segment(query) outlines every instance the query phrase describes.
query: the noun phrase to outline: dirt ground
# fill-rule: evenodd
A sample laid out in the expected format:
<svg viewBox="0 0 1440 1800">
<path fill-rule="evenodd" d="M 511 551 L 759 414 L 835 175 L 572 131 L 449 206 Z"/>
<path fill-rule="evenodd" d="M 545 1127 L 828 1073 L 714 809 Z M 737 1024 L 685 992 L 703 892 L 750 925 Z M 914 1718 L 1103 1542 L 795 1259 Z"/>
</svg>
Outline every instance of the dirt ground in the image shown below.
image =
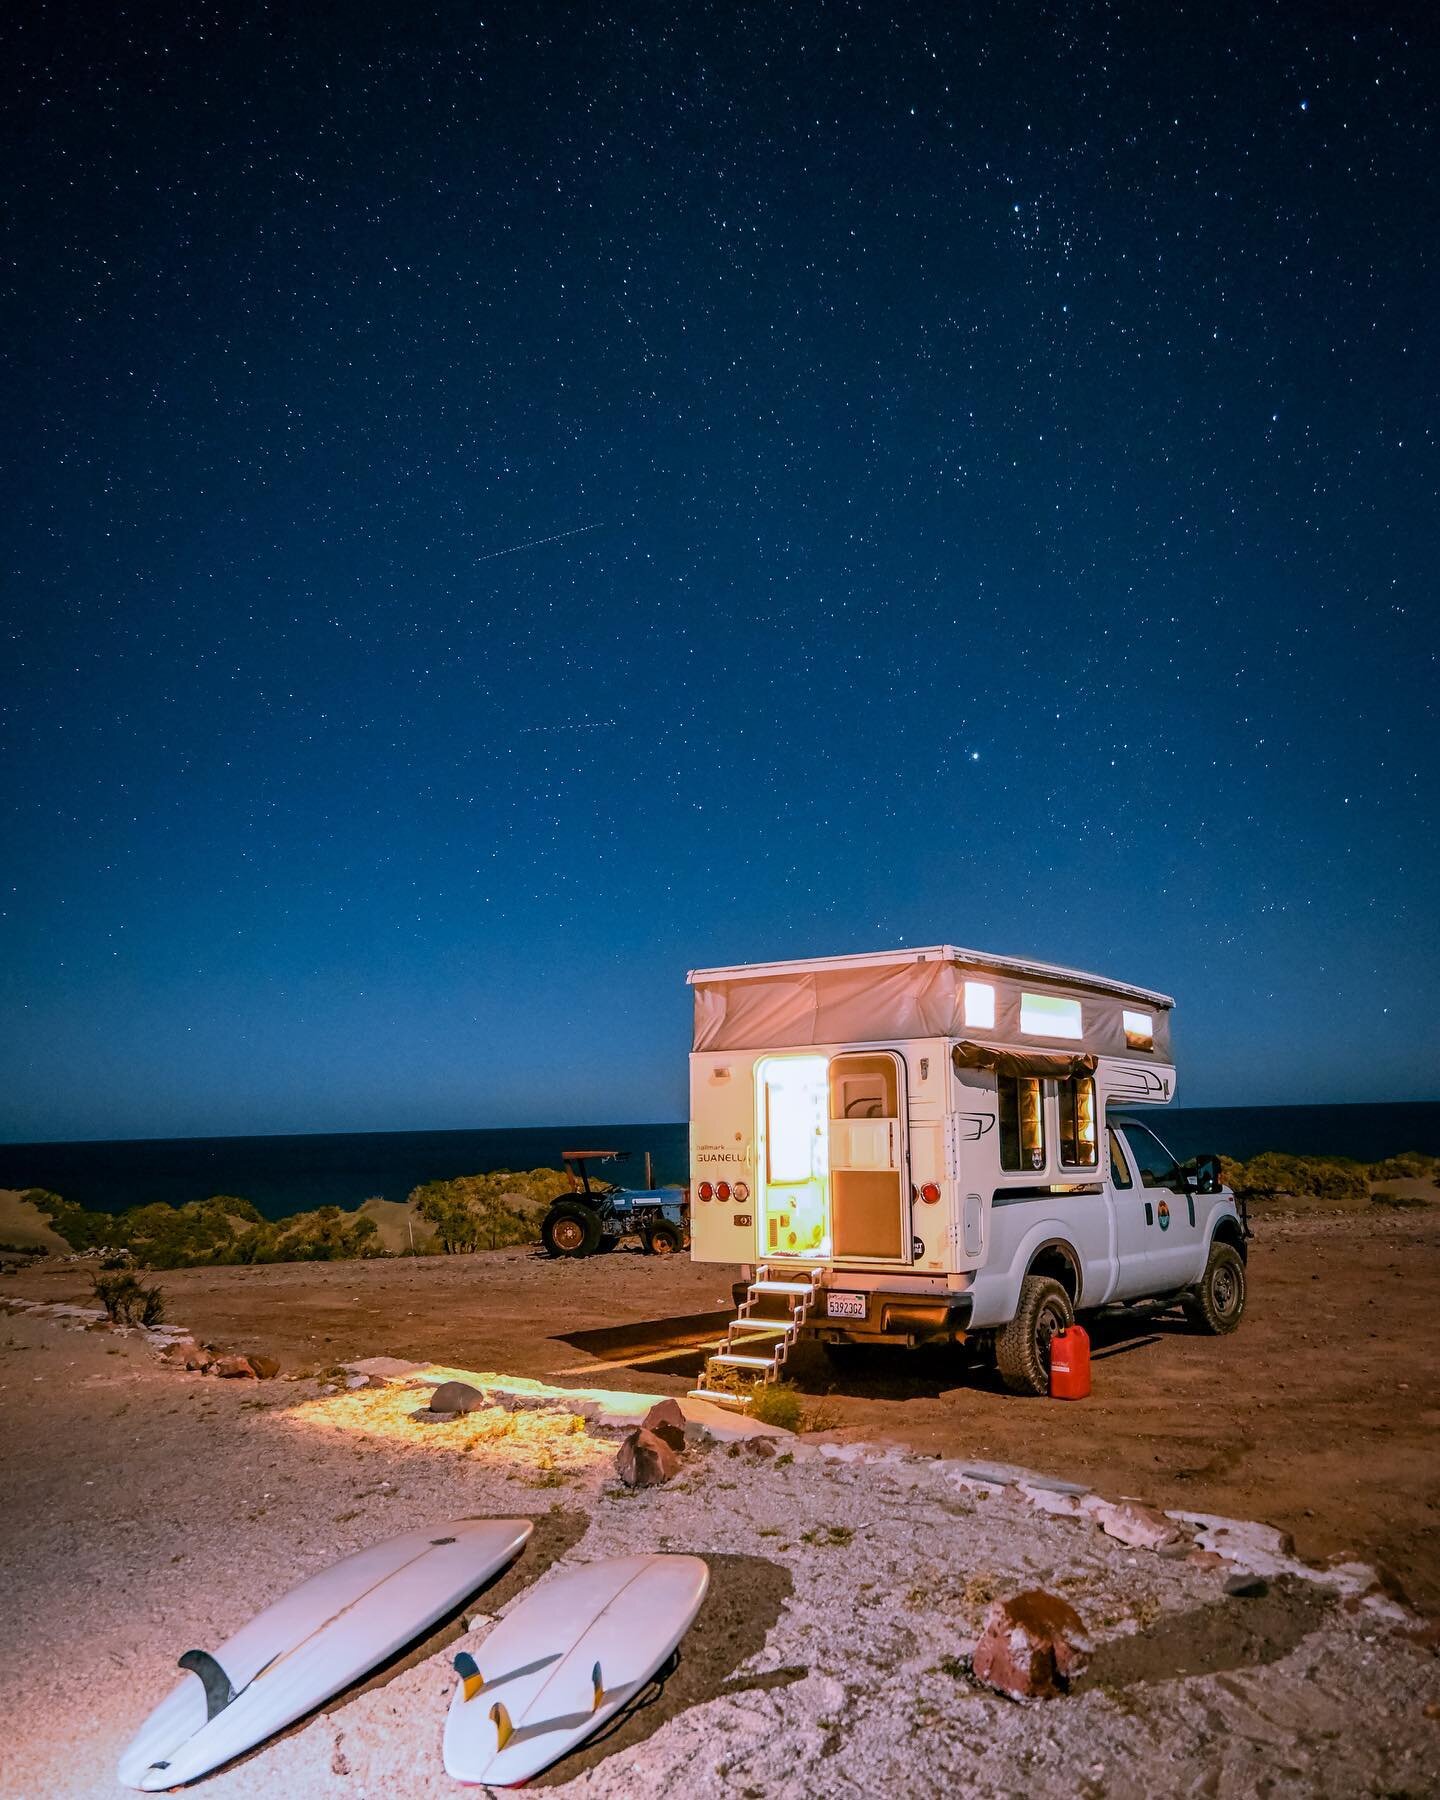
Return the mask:
<svg viewBox="0 0 1440 1800">
<path fill-rule="evenodd" d="M 1378 1563 L 1422 1610 L 1440 1612 L 1440 1495 L 1434 1450 L 1440 1417 L 1440 1359 L 1434 1320 L 1440 1292 L 1440 1207 L 1401 1212 L 1373 1206 L 1360 1213 L 1290 1213 L 1263 1218 L 1252 1248 L 1249 1310 L 1243 1328 L 1229 1340 L 1194 1336 L 1181 1320 L 1123 1315 L 1095 1331 L 1093 1397 L 1078 1405 L 1010 1398 L 961 1351 L 873 1352 L 861 1366 L 835 1370 L 819 1352 L 802 1352 L 791 1372 L 834 1437 L 890 1441 L 918 1451 L 1014 1462 L 1169 1506 L 1263 1520 L 1291 1533 L 1301 1554 L 1315 1561 L 1355 1553 Z M 218 1345 L 271 1351 L 294 1373 L 378 1353 L 614 1388 L 683 1392 L 728 1315 L 729 1283 L 739 1271 L 622 1251 L 586 1262 L 558 1263 L 524 1250 L 451 1258 L 178 1271 L 160 1276 L 171 1318 Z M 0 1292 L 41 1300 L 90 1300 L 88 1266 L 72 1263 L 10 1274 Z"/>
</svg>

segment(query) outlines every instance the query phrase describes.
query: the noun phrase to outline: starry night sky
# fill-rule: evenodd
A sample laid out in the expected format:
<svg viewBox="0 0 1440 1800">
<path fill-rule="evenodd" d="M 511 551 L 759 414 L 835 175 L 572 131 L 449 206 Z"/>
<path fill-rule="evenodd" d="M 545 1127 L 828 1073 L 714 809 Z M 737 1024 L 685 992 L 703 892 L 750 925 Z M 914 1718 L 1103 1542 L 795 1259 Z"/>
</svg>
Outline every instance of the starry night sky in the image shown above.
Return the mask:
<svg viewBox="0 0 1440 1800">
<path fill-rule="evenodd" d="M 6 215 L 0 290 L 5 472 L 0 1134 L 15 1139 L 683 1118 L 690 967 L 948 941 L 1093 968 L 1176 993 L 1181 1098 L 1197 1105 L 1435 1097 L 1440 1093 L 1440 852 L 1437 848 L 1437 37 L 1422 7 L 1257 4 L 915 6 L 27 6 L 0 24 Z"/>
</svg>

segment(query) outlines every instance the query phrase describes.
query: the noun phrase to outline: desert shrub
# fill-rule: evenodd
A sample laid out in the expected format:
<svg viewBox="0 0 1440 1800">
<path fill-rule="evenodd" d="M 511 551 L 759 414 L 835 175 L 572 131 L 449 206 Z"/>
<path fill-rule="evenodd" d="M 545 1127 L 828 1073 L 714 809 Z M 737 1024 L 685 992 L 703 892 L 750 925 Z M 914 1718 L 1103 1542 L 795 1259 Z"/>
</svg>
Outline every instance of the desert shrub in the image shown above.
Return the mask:
<svg viewBox="0 0 1440 1800">
<path fill-rule="evenodd" d="M 1376 1191 L 1369 1196 L 1373 1204 L 1396 1210 L 1421 1209 L 1425 1208 L 1431 1203 L 1422 1196 Z"/>
<path fill-rule="evenodd" d="M 553 1169 L 538 1169 L 527 1172 L 499 1171 L 427 1183 L 411 1191 L 409 1202 L 423 1218 L 435 1226 L 441 1246 L 449 1254 L 539 1241 L 539 1224 L 552 1199 L 571 1190 L 567 1176 Z"/>
<path fill-rule="evenodd" d="M 1369 1191 L 1366 1173 L 1361 1165 L 1339 1158 L 1304 1158 L 1268 1151 L 1242 1164 L 1224 1164 L 1226 1177 L 1236 1194 L 1246 1199 L 1269 1199 L 1281 1194 L 1309 1196 L 1332 1202 L 1366 1201 Z"/>
<path fill-rule="evenodd" d="M 750 1416 L 760 1422 L 777 1426 L 790 1431 L 800 1430 L 803 1411 L 801 1396 L 795 1388 L 785 1383 L 756 1384 L 746 1408 Z"/>
<path fill-rule="evenodd" d="M 127 1325 L 138 1323 L 148 1328 L 163 1322 L 165 1308 L 163 1296 L 158 1287 L 145 1287 L 131 1270 L 97 1274 L 93 1279 L 93 1291 L 112 1323 Z"/>
<path fill-rule="evenodd" d="M 1372 1181 L 1411 1179 L 1435 1181 L 1440 1180 L 1440 1158 L 1411 1150 L 1369 1165 L 1368 1174 Z"/>
</svg>

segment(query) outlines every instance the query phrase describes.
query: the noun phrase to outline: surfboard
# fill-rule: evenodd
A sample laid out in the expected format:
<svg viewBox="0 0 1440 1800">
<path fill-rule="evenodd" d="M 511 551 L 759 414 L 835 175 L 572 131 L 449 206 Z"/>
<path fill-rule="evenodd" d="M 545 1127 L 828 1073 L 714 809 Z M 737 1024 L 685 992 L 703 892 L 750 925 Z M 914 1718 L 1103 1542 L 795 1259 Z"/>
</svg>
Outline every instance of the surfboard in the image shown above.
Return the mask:
<svg viewBox="0 0 1440 1800">
<path fill-rule="evenodd" d="M 117 1778 L 129 1787 L 154 1792 L 188 1782 L 253 1747 L 342 1690 L 421 1634 L 520 1554 L 534 1527 L 527 1519 L 461 1519 L 406 1533 L 354 1554 L 301 1583 L 214 1650 L 190 1650 L 178 1660 L 186 1678 L 150 1714 L 120 1759 Z"/>
<path fill-rule="evenodd" d="M 446 1722 L 443 1750 L 446 1771 L 458 1781 L 506 1787 L 522 1783 L 583 1742 L 643 1690 L 673 1654 L 697 1614 L 708 1587 L 709 1570 L 700 1557 L 652 1553 L 605 1560 L 545 1580 L 493 1629 L 476 1652 L 455 1657 L 458 1680 Z"/>
</svg>

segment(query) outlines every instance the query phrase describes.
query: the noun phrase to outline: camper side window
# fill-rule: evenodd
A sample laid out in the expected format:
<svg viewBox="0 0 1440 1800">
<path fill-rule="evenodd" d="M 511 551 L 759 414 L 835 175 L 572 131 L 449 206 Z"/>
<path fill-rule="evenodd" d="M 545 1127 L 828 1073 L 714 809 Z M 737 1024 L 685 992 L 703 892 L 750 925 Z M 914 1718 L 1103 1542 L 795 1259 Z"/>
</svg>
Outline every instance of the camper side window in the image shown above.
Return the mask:
<svg viewBox="0 0 1440 1800">
<path fill-rule="evenodd" d="M 1098 1165 L 1098 1138 L 1096 1122 L 1095 1083 L 1091 1076 L 1078 1076 L 1059 1082 L 1060 1161 L 1065 1166 L 1092 1168 Z"/>
<path fill-rule="evenodd" d="M 1002 1170 L 1017 1172 L 1038 1170 L 1045 1166 L 1044 1111 L 1041 1101 L 1041 1084 L 1039 1078 L 998 1076 L 997 1081 L 999 1120 L 1000 1162 Z"/>
</svg>

